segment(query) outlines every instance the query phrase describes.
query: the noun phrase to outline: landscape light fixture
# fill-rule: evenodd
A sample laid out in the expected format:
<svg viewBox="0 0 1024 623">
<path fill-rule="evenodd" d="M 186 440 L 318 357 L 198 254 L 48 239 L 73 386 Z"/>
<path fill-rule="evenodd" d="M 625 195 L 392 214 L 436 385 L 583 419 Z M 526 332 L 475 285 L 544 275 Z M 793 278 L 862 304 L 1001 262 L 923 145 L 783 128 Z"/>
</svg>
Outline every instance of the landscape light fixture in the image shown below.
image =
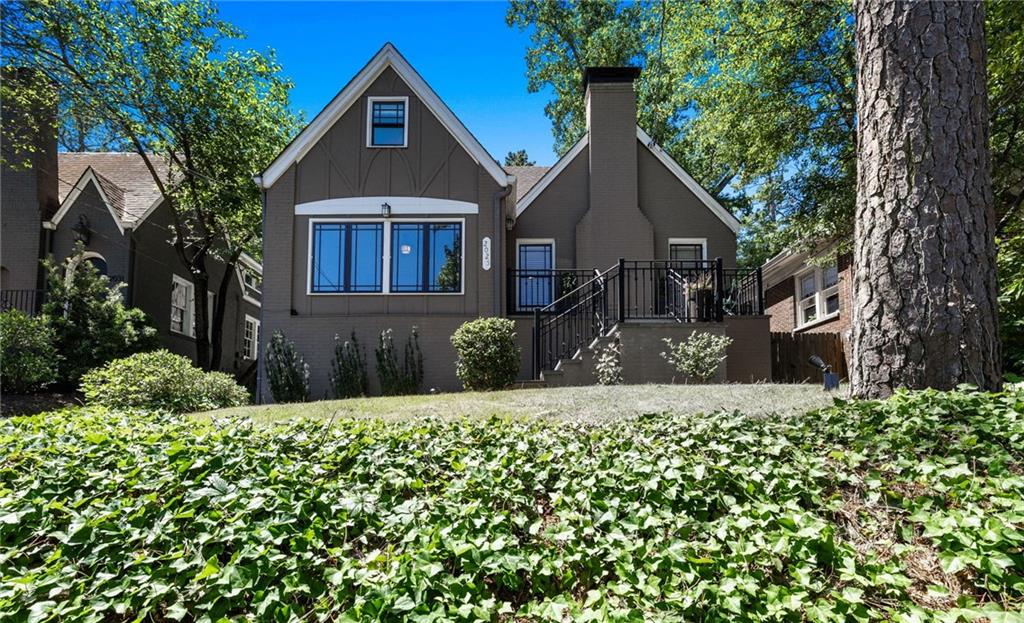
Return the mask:
<svg viewBox="0 0 1024 623">
<path fill-rule="evenodd" d="M 381 211 L 382 217 L 386 218 L 390 218 L 391 214 L 391 207 L 389 203 L 385 202 L 381 204 Z"/>
<path fill-rule="evenodd" d="M 838 375 L 832 372 L 830 366 L 824 362 L 822 358 L 816 355 L 812 355 L 808 360 L 810 364 L 820 369 L 823 373 L 823 387 L 825 391 L 837 390 L 839 387 L 839 382 Z"/>
</svg>

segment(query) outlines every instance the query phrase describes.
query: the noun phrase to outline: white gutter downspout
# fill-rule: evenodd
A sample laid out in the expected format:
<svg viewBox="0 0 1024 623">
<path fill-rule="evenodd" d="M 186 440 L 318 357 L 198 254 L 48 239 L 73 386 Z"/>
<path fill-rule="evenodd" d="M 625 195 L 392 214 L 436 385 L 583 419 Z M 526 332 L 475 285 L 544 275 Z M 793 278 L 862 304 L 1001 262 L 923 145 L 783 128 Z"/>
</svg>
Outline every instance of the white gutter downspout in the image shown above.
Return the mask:
<svg viewBox="0 0 1024 623">
<path fill-rule="evenodd" d="M 493 194 L 493 212 L 495 239 L 495 244 L 491 252 L 494 284 L 494 292 L 493 317 L 502 317 L 502 308 L 501 304 L 503 295 L 502 286 L 503 281 L 501 268 L 505 260 L 506 253 L 503 244 L 503 235 L 505 224 L 502 214 L 501 205 L 502 200 L 510 195 L 513 187 L 512 182 Z M 500 253 L 501 261 L 495 261 L 495 252 Z"/>
</svg>

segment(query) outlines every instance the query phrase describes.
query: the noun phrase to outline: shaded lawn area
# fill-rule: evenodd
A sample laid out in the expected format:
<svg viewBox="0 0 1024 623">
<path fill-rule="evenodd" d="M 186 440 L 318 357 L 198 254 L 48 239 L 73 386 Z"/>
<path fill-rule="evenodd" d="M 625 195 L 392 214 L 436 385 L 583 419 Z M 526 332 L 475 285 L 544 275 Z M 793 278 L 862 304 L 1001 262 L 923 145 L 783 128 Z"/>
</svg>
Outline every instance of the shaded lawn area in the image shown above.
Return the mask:
<svg viewBox="0 0 1024 623">
<path fill-rule="evenodd" d="M 847 392 L 827 393 L 816 385 L 749 384 L 688 385 L 649 385 L 594 386 L 511 390 L 492 392 L 468 392 L 427 395 L 367 398 L 242 407 L 197 414 L 201 419 L 244 416 L 258 422 L 277 421 L 300 417 L 329 418 L 378 417 L 389 421 L 421 417 L 462 418 L 487 418 L 493 416 L 517 416 L 585 422 L 598 422 L 627 419 L 646 414 L 671 412 L 685 414 L 740 411 L 748 415 L 759 416 L 771 414 L 794 415 L 832 405 L 834 397 L 844 397 Z"/>
</svg>

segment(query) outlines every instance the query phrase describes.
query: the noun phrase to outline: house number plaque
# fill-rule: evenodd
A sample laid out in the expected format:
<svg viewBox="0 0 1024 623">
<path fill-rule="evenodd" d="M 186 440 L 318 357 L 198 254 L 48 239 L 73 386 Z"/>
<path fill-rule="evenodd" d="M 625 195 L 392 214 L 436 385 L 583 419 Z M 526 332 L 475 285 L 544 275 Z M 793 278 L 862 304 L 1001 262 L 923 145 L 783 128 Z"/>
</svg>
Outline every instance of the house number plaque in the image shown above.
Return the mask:
<svg viewBox="0 0 1024 623">
<path fill-rule="evenodd" d="M 491 269 L 491 237 L 484 237 L 482 240 L 482 266 L 483 270 L 488 271 Z"/>
</svg>

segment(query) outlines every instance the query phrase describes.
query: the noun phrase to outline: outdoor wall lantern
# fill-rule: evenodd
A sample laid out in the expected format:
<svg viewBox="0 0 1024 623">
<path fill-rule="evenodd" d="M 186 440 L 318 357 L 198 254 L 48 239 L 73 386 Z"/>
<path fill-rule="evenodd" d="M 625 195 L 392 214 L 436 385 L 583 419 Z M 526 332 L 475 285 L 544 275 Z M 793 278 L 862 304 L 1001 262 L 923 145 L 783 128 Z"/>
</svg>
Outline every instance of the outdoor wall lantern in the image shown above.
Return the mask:
<svg viewBox="0 0 1024 623">
<path fill-rule="evenodd" d="M 72 231 L 75 241 L 80 242 L 84 245 L 88 244 L 93 233 L 89 225 L 88 218 L 84 214 L 79 216 L 78 222 L 72 227 Z"/>
<path fill-rule="evenodd" d="M 810 364 L 820 369 L 823 373 L 823 389 L 827 391 L 835 390 L 839 388 L 839 382 L 838 375 L 831 372 L 831 367 L 822 360 L 822 358 L 816 355 L 812 355 L 808 360 Z"/>
<path fill-rule="evenodd" d="M 391 217 L 391 207 L 389 203 L 386 202 L 381 204 L 381 211 L 382 217 L 387 218 Z"/>
</svg>

